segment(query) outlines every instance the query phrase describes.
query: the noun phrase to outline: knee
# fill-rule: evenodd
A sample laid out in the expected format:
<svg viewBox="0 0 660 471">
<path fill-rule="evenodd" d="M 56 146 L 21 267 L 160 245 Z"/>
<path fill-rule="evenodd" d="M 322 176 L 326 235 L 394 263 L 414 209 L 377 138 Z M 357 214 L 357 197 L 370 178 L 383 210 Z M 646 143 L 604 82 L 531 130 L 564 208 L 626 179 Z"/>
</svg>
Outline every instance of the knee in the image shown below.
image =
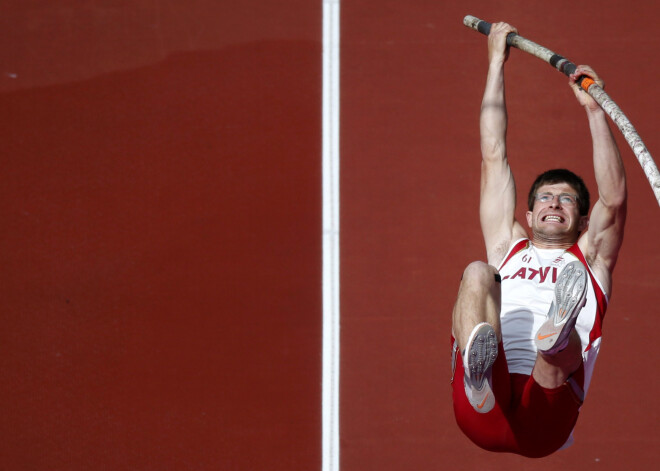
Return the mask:
<svg viewBox="0 0 660 471">
<path fill-rule="evenodd" d="M 469 264 L 466 268 L 463 274 L 462 281 L 463 284 L 477 285 L 483 287 L 489 287 L 499 282 L 499 273 L 495 267 L 486 263 L 480 261 L 476 261 Z"/>
</svg>

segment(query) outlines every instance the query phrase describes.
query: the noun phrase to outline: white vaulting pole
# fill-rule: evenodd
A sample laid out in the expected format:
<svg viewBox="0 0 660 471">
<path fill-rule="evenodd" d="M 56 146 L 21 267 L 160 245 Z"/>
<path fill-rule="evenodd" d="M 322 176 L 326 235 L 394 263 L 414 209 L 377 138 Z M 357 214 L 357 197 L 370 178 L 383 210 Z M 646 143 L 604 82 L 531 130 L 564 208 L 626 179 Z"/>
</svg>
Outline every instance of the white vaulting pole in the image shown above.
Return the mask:
<svg viewBox="0 0 660 471">
<path fill-rule="evenodd" d="M 323 0 L 323 78 L 322 143 L 323 241 L 323 316 L 322 415 L 322 471 L 339 471 L 339 365 L 340 335 L 339 275 L 339 179 L 340 175 L 339 154 L 339 90 L 340 0 Z"/>
</svg>

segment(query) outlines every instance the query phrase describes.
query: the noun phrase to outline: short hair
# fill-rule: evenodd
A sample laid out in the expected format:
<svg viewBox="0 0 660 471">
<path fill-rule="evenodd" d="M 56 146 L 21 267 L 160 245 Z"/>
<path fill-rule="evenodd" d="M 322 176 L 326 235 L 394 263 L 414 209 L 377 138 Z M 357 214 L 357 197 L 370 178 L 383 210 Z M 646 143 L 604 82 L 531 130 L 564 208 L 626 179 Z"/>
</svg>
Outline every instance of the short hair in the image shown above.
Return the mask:
<svg viewBox="0 0 660 471">
<path fill-rule="evenodd" d="M 578 202 L 579 212 L 582 217 L 588 215 L 590 204 L 590 197 L 589 192 L 581 177 L 569 170 L 565 169 L 553 169 L 544 172 L 537 177 L 530 189 L 528 197 L 528 207 L 531 212 L 533 210 L 536 194 L 539 188 L 544 185 L 549 184 L 565 183 L 569 185 L 576 191 L 578 198 Z"/>
</svg>

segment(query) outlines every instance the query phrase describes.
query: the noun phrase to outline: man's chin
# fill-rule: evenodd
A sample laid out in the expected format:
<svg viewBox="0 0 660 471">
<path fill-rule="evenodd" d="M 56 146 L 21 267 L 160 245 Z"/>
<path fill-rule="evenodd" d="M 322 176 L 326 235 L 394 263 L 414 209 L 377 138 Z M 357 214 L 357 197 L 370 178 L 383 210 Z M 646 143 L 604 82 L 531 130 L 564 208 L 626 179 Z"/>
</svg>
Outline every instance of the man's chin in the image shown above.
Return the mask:
<svg viewBox="0 0 660 471">
<path fill-rule="evenodd" d="M 536 237 L 540 240 L 551 242 L 565 242 L 575 240 L 577 239 L 577 235 L 570 231 L 567 227 L 563 226 L 560 226 L 548 228 L 549 227 L 539 228 L 535 233 Z"/>
</svg>

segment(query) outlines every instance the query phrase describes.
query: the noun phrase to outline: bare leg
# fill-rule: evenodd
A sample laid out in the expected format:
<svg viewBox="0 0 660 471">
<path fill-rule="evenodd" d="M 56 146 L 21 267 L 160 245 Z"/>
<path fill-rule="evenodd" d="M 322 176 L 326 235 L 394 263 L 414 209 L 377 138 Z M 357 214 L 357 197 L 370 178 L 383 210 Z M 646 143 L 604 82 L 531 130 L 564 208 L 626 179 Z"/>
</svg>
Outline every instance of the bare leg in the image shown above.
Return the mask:
<svg viewBox="0 0 660 471">
<path fill-rule="evenodd" d="M 541 386 L 548 389 L 552 389 L 560 387 L 568 378 L 573 373 L 579 368 L 582 362 L 581 346 L 580 337 L 573 328 L 569 338 L 568 346 L 563 350 L 553 355 L 547 355 L 540 352 L 537 355 L 537 359 L 532 374 L 536 382 Z"/>
<path fill-rule="evenodd" d="M 462 353 L 464 351 L 470 334 L 476 325 L 483 322 L 488 322 L 495 330 L 498 342 L 501 341 L 500 312 L 501 290 L 500 283 L 494 279 L 498 271 L 492 266 L 482 262 L 473 262 L 465 269 L 452 315 L 452 331 Z"/>
</svg>

